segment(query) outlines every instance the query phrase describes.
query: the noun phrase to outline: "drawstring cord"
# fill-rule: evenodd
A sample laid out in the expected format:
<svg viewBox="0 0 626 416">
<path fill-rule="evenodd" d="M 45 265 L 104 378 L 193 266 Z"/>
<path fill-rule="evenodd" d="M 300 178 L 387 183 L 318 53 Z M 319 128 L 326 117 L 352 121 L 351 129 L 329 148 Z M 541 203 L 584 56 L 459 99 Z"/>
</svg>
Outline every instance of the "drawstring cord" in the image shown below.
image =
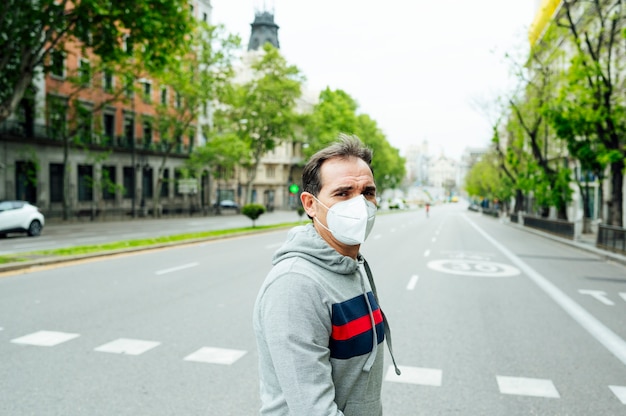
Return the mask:
<svg viewBox="0 0 626 416">
<path fill-rule="evenodd" d="M 391 332 L 389 324 L 382 309 L 381 305 L 378 299 L 376 287 L 373 278 L 371 270 L 366 260 L 363 258 L 363 263 L 371 288 L 375 298 L 377 302 L 382 315 L 383 321 L 384 330 L 386 341 L 395 370 L 396 375 L 401 375 L 401 372 L 396 363 L 395 358 L 393 352 L 392 345 Z M 372 320 L 373 329 L 374 337 L 376 337 L 376 333 L 370 306 L 366 294 L 366 298 L 370 312 L 370 316 Z"/>
<path fill-rule="evenodd" d="M 368 312 L 370 320 L 372 327 L 372 350 L 369 356 L 364 365 L 363 370 L 369 372 L 375 360 L 377 353 L 378 343 L 376 327 L 375 320 L 373 315 L 373 311 L 365 286 L 363 277 L 361 272 L 360 275 L 360 279 L 362 291 L 366 304 L 368 308 Z"/>
</svg>

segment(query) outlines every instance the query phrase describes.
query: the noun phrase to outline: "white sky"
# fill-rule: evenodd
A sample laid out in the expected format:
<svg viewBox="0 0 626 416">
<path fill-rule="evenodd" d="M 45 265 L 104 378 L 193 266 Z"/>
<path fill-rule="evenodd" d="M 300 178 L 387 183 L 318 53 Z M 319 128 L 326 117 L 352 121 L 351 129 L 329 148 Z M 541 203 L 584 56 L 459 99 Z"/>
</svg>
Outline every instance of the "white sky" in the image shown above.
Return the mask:
<svg viewBox="0 0 626 416">
<path fill-rule="evenodd" d="M 375 120 L 391 144 L 404 154 L 409 145 L 428 141 L 431 154 L 443 153 L 458 160 L 465 148 L 487 146 L 491 137 L 490 118 L 478 103 L 492 103 L 510 87 L 513 81 L 503 54 L 508 51 L 516 53 L 527 46 L 527 30 L 534 16 L 535 0 L 318 0 L 311 2 L 291 0 L 213 0 L 212 24 L 223 24 L 230 33 L 239 34 L 247 47 L 255 10 L 274 10 L 275 21 L 280 27 L 278 33 L 281 52 L 290 64 L 296 65 L 306 77 L 310 88 L 321 89 L 327 87 L 344 90 L 359 103 L 359 113 L 366 113 Z"/>
</svg>

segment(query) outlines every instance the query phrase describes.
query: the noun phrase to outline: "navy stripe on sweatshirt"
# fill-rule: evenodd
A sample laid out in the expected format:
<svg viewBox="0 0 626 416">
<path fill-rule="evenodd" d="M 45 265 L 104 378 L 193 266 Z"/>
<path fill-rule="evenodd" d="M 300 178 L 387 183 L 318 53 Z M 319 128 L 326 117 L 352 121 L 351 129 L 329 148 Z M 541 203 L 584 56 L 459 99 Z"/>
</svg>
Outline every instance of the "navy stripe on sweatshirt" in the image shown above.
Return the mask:
<svg viewBox="0 0 626 416">
<path fill-rule="evenodd" d="M 331 358 L 340 359 L 346 359 L 370 353 L 372 350 L 372 326 L 367 304 L 362 294 L 356 297 L 332 306 L 332 331 L 329 345 Z M 378 344 L 384 341 L 384 325 L 381 311 L 371 291 L 367 295 L 373 312 Z"/>
</svg>

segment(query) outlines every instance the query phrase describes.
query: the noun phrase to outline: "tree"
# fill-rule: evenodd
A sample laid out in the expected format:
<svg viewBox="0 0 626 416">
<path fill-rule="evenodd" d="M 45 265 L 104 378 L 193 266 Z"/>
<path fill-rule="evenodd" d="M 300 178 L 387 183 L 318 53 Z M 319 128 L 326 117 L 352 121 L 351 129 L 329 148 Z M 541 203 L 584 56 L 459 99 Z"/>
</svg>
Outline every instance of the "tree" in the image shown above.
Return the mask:
<svg viewBox="0 0 626 416">
<path fill-rule="evenodd" d="M 188 35 L 192 20 L 186 0 L 82 0 L 78 1 L 60 0 L 42 0 L 36 1 L 6 0 L 0 3 L 0 49 L 2 53 L 0 60 L 0 122 L 6 119 L 14 112 L 27 90 L 31 87 L 33 79 L 40 71 L 44 74 L 50 71 L 53 64 L 50 58 L 53 51 L 63 53 L 67 42 L 79 42 L 107 63 L 125 60 L 127 48 L 131 45 L 142 50 L 142 58 L 146 67 L 155 70 L 163 68 Z"/>
<path fill-rule="evenodd" d="M 398 149 L 392 147 L 375 121 L 368 114 L 357 114 L 358 104 L 349 94 L 342 90 L 333 90 L 327 88 L 320 93 L 318 102 L 314 107 L 313 112 L 307 115 L 305 122 L 305 133 L 308 145 L 305 149 L 305 157 L 308 157 L 337 140 L 339 134 L 343 133 L 358 136 L 374 153 L 372 164 L 376 184 L 381 189 L 392 189 L 399 186 L 405 174 L 405 161 L 399 154 Z"/>
<path fill-rule="evenodd" d="M 266 210 L 264 205 L 253 203 L 243 205 L 242 210 L 242 214 L 246 216 L 253 221 L 253 227 L 255 227 L 255 222 Z"/>
<path fill-rule="evenodd" d="M 499 157 L 496 151 L 492 151 L 484 155 L 482 159 L 475 163 L 465 178 L 465 188 L 467 192 L 471 197 L 485 199 L 491 201 L 496 200 L 503 201 L 507 201 L 513 196 L 514 192 L 511 179 L 499 167 L 498 159 Z"/>
<path fill-rule="evenodd" d="M 531 56 L 527 64 L 530 74 L 530 79 L 526 78 L 525 71 L 518 71 L 518 76 L 523 88 L 514 96 L 509 99 L 509 103 L 512 115 L 519 126 L 519 130 L 524 137 L 524 147 L 528 148 L 533 159 L 528 163 L 527 167 L 534 185 L 531 185 L 536 199 L 544 208 L 543 216 L 547 216 L 547 210 L 549 206 L 555 207 L 558 219 L 567 219 L 567 205 L 571 198 L 571 192 L 568 179 L 570 171 L 560 163 L 564 156 L 556 143 L 549 144 L 550 130 L 545 113 L 550 101 L 553 97 L 555 78 L 554 74 L 537 53 Z"/>
<path fill-rule="evenodd" d="M 313 154 L 337 140 L 339 133 L 356 134 L 358 127 L 357 115 L 358 105 L 356 101 L 348 94 L 342 90 L 333 90 L 327 88 L 320 92 L 318 103 L 314 107 L 312 113 L 306 115 L 304 132 L 307 140 L 307 144 L 304 155 L 307 159 Z"/>
<path fill-rule="evenodd" d="M 405 163 L 405 159 L 400 156 L 398 149 L 392 147 L 381 130 L 378 127 L 375 121 L 365 114 L 360 114 L 357 118 L 357 135 L 373 152 L 372 168 L 375 181 L 380 190 L 397 188 L 401 184 L 406 172 Z"/>
<path fill-rule="evenodd" d="M 608 200 L 608 224 L 623 227 L 623 182 L 626 154 L 626 103 L 623 92 L 623 78 L 626 68 L 624 64 L 624 28 L 626 21 L 624 17 L 624 2 L 619 0 L 609 2 L 598 0 L 583 2 L 563 1 L 562 12 L 552 30 L 570 41 L 573 47 L 570 64 L 564 72 L 566 78 L 561 87 L 559 96 L 550 110 L 550 120 L 558 135 L 566 141 L 571 154 L 579 160 L 582 170 L 592 172 L 601 179 L 605 167 L 609 165 L 611 190 Z"/>
<path fill-rule="evenodd" d="M 158 80 L 162 85 L 170 87 L 176 93 L 172 100 L 165 100 L 156 107 L 156 117 L 160 138 L 159 144 L 163 151 L 157 177 L 157 189 L 160 189 L 163 179 L 163 174 L 167 160 L 174 148 L 183 146 L 183 137 L 187 135 L 190 146 L 194 141 L 198 131 L 207 139 L 211 130 L 209 114 L 211 105 L 219 105 L 234 74 L 232 66 L 233 54 L 240 44 L 239 38 L 226 33 L 223 26 L 210 26 L 203 22 L 198 22 L 187 46 L 175 60 L 159 75 Z M 194 175 L 201 172 L 203 168 L 214 166 L 218 156 L 233 154 L 230 148 L 218 140 L 208 141 L 196 152 L 192 149 L 192 157 L 188 165 L 193 168 Z M 153 202 L 153 211 L 157 216 L 160 212 L 160 192 L 156 192 Z M 208 147 L 216 144 L 217 148 L 213 150 Z M 203 125 L 200 120 L 205 120 Z"/>
<path fill-rule="evenodd" d="M 523 134 L 516 134 L 514 127 L 516 124 L 514 119 L 510 119 L 505 131 L 506 135 L 506 139 L 503 143 L 500 137 L 500 120 L 497 121 L 493 127 L 493 133 L 492 142 L 495 155 L 493 159 L 503 174 L 507 177 L 511 184 L 513 189 L 515 199 L 514 212 L 525 211 L 524 202 L 524 192 L 529 190 L 528 181 L 524 181 L 525 175 L 525 171 L 524 167 L 528 164 L 524 162 L 527 158 L 526 154 L 523 150 Z"/>
<path fill-rule="evenodd" d="M 233 133 L 248 146 L 249 156 L 243 162 L 249 162 L 247 172 L 244 201 L 250 202 L 252 188 L 262 156 L 276 147 L 283 141 L 293 139 L 295 126 L 298 119 L 296 111 L 296 100 L 301 96 L 301 86 L 304 79 L 298 68 L 289 64 L 271 44 L 266 43 L 261 56 L 251 65 L 252 79 L 242 84 L 234 84 L 225 96 L 223 105 L 217 108 L 215 114 L 216 124 L 220 125 L 224 134 Z"/>
</svg>

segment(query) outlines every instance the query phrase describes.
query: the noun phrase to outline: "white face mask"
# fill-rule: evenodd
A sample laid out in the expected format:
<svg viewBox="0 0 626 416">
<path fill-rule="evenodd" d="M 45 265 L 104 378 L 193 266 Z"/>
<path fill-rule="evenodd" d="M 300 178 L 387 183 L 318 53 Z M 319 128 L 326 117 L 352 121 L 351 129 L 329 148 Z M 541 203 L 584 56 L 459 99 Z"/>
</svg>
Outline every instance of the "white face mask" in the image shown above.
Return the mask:
<svg viewBox="0 0 626 416">
<path fill-rule="evenodd" d="M 363 243 L 369 235 L 374 224 L 377 209 L 376 205 L 369 201 L 368 202 L 362 194 L 354 198 L 334 204 L 330 209 L 314 196 L 317 201 L 328 210 L 326 219 L 328 227 L 324 226 L 315 216 L 315 218 L 322 227 L 331 232 L 335 239 L 344 244 L 349 245 L 358 245 Z"/>
</svg>

